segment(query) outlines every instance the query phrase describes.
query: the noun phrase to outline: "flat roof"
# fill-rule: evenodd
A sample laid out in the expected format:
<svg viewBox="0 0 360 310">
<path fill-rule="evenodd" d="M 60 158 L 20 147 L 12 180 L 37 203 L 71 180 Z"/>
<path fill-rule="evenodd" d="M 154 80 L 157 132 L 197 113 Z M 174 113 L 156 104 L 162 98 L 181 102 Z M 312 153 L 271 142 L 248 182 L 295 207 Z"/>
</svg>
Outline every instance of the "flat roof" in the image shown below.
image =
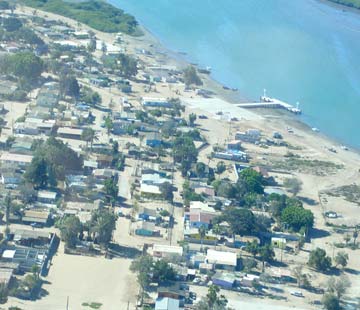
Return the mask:
<svg viewBox="0 0 360 310">
<path fill-rule="evenodd" d="M 83 131 L 83 129 L 79 128 L 63 127 L 59 127 L 58 131 L 56 132 L 59 134 L 77 135 L 81 136 L 81 135 Z"/>
<path fill-rule="evenodd" d="M 236 266 L 237 264 L 237 254 L 232 252 L 216 251 L 217 250 L 208 249 L 206 259 L 208 263 L 219 264 L 223 265 Z"/>
<path fill-rule="evenodd" d="M 31 155 L 18 154 L 5 152 L 5 153 L 2 154 L 0 158 L 1 161 L 5 161 L 14 162 L 31 163 L 33 156 Z"/>
<path fill-rule="evenodd" d="M 158 244 L 154 244 L 153 247 L 153 252 L 159 252 L 171 254 L 177 254 L 181 256 L 182 256 L 183 252 L 183 248 L 179 246 L 174 246 Z"/>
</svg>

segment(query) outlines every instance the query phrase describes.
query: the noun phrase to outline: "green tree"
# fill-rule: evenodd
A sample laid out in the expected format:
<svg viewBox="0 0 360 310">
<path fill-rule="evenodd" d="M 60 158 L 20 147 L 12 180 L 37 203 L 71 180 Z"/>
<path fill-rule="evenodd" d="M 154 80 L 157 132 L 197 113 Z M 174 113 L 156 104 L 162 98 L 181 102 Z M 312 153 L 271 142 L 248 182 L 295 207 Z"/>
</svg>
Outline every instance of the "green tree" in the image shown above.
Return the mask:
<svg viewBox="0 0 360 310">
<path fill-rule="evenodd" d="M 15 54 L 5 56 L 5 58 L 0 67 L 2 71 L 7 73 L 12 74 L 20 79 L 25 79 L 23 80 L 35 82 L 40 76 L 44 68 L 44 65 L 42 60 L 31 52 L 20 52 Z"/>
<path fill-rule="evenodd" d="M 116 218 L 114 214 L 113 213 L 106 210 L 99 210 L 93 213 L 91 221 L 92 225 L 92 232 L 96 234 L 96 238 L 99 244 L 107 248 L 112 238 L 112 234 L 116 224 Z"/>
<path fill-rule="evenodd" d="M 189 137 L 182 135 L 178 137 L 174 140 L 173 147 L 173 151 L 174 161 L 181 164 L 181 170 L 183 177 L 191 168 L 192 164 L 196 162 L 197 160 L 198 152 L 192 139 Z"/>
<path fill-rule="evenodd" d="M 109 136 L 112 130 L 114 125 L 113 126 L 113 122 L 111 118 L 109 117 L 111 116 L 107 116 L 105 119 L 105 128 L 107 129 L 107 133 Z"/>
<path fill-rule="evenodd" d="M 174 189 L 171 183 L 167 182 L 163 182 L 160 187 L 160 191 L 162 195 L 163 199 L 164 199 L 170 202 L 173 202 L 174 195 L 173 192 Z"/>
<path fill-rule="evenodd" d="M 31 163 L 28 167 L 25 174 L 25 179 L 29 182 L 33 184 L 35 188 L 46 188 L 48 184 L 49 179 L 48 174 L 48 166 L 46 161 L 44 158 L 35 156 L 32 160 Z"/>
<path fill-rule="evenodd" d="M 0 283 L 0 304 L 5 304 L 7 302 L 8 298 L 9 291 L 8 290 L 6 283 Z"/>
<path fill-rule="evenodd" d="M 348 277 L 344 275 L 342 275 L 338 277 L 332 277 L 328 280 L 327 285 L 327 291 L 332 294 L 336 296 L 338 300 L 341 300 L 342 296 L 347 292 L 351 285 L 351 283 Z"/>
<path fill-rule="evenodd" d="M 349 258 L 348 254 L 342 251 L 338 252 L 334 259 L 336 267 L 340 265 L 342 268 L 346 267 L 346 266 L 348 262 Z"/>
<path fill-rule="evenodd" d="M 136 76 L 137 72 L 138 72 L 137 65 L 137 60 L 131 56 L 124 54 L 120 54 L 118 59 L 120 64 L 119 65 L 119 70 L 121 75 L 128 79 L 133 77 Z"/>
<path fill-rule="evenodd" d="M 265 262 L 270 262 L 274 260 L 275 254 L 275 253 L 271 245 L 269 244 L 265 244 L 264 246 L 260 247 L 259 251 L 259 255 L 261 259 L 262 263 L 262 269 L 264 273 L 265 266 Z"/>
<path fill-rule="evenodd" d="M 204 177 L 205 175 L 206 170 L 206 166 L 205 164 L 201 162 L 197 162 L 197 163 L 195 167 L 195 171 L 198 177 Z"/>
<path fill-rule="evenodd" d="M 254 193 L 263 194 L 264 190 L 264 180 L 262 175 L 256 171 L 250 168 L 246 168 L 240 172 L 239 177 L 238 183 L 238 187 L 244 187 L 245 192 L 248 193 Z"/>
<path fill-rule="evenodd" d="M 22 26 L 23 25 L 20 19 L 13 17 L 11 17 L 5 18 L 3 16 L 2 21 L 2 26 L 5 30 L 9 32 L 13 32 L 19 30 Z"/>
<path fill-rule="evenodd" d="M 196 69 L 192 66 L 188 66 L 188 67 L 184 69 L 183 73 L 183 77 L 185 85 L 187 86 L 194 85 L 199 86 L 203 84 L 200 77 L 199 76 Z"/>
<path fill-rule="evenodd" d="M 243 258 L 242 260 L 242 264 L 244 268 L 244 271 L 248 273 L 251 273 L 252 269 L 256 268 L 257 266 L 257 261 L 255 259 L 251 258 Z"/>
<path fill-rule="evenodd" d="M 256 256 L 259 252 L 260 248 L 257 241 L 255 240 L 251 241 L 253 242 L 247 242 L 245 249 L 245 251 L 246 251 L 253 255 L 253 257 L 257 257 Z"/>
<path fill-rule="evenodd" d="M 214 285 L 212 285 L 208 288 L 208 292 L 206 296 L 206 297 L 203 298 L 195 305 L 194 309 L 197 310 L 225 310 L 228 302 L 224 295 L 219 295 L 220 290 L 218 286 Z"/>
<path fill-rule="evenodd" d="M 314 217 L 313 213 L 309 210 L 304 209 L 303 207 L 293 206 L 287 206 L 282 212 L 281 217 L 281 221 L 282 223 L 287 225 L 295 231 L 299 231 L 303 228 L 307 229 L 312 227 L 314 223 Z"/>
<path fill-rule="evenodd" d="M 65 241 L 66 246 L 69 248 L 74 248 L 76 245 L 78 238 L 79 235 L 81 231 L 81 223 L 77 216 L 70 215 L 70 216 L 65 217 L 60 226 L 61 237 L 63 241 Z"/>
<path fill-rule="evenodd" d="M 62 74 L 60 77 L 60 91 L 63 96 L 66 95 L 75 98 L 79 98 L 80 94 L 80 87 L 78 82 L 75 76 L 71 75 Z"/>
<path fill-rule="evenodd" d="M 130 269 L 133 272 L 137 274 L 137 280 L 139 285 L 141 289 L 141 300 L 143 300 L 144 295 L 146 287 L 150 284 L 151 280 L 151 274 L 154 262 L 153 261 L 152 257 L 148 255 L 142 255 L 131 262 Z"/>
<path fill-rule="evenodd" d="M 355 229 L 355 231 L 353 233 L 353 245 L 356 246 L 356 243 L 359 233 L 357 229 Z"/>
<path fill-rule="evenodd" d="M 295 178 L 286 178 L 283 185 L 287 190 L 295 196 L 301 191 L 302 187 L 302 183 L 299 179 Z"/>
<path fill-rule="evenodd" d="M 175 278 L 176 274 L 173 268 L 164 260 L 159 260 L 157 261 L 156 261 L 153 267 L 153 280 L 160 283 L 167 282 L 175 280 Z"/>
<path fill-rule="evenodd" d="M 328 310 L 339 310 L 341 309 L 339 300 L 335 295 L 327 293 L 327 294 L 324 295 L 322 299 L 322 304 L 323 304 L 325 309 Z"/>
<path fill-rule="evenodd" d="M 205 226 L 203 225 L 201 225 L 198 229 L 199 237 L 200 235 L 201 247 L 201 252 L 203 249 L 203 241 L 206 236 L 207 232 L 207 230 Z"/>
<path fill-rule="evenodd" d="M 8 236 L 9 230 L 10 218 L 10 214 L 12 203 L 11 195 L 10 192 L 8 192 L 5 197 L 5 214 L 6 230 L 6 239 Z"/>
<path fill-rule="evenodd" d="M 191 113 L 190 115 L 189 113 L 189 124 L 192 128 L 193 127 L 195 126 L 195 122 L 197 118 L 196 114 L 195 113 Z"/>
<path fill-rule="evenodd" d="M 10 9 L 10 5 L 7 1 L 1 0 L 0 3 L 0 10 L 8 10 Z"/>
<path fill-rule="evenodd" d="M 219 161 L 217 164 L 216 168 L 216 172 L 219 174 L 221 174 L 226 171 L 226 165 L 223 161 Z"/>
<path fill-rule="evenodd" d="M 327 271 L 331 266 L 331 258 L 326 255 L 326 251 L 320 248 L 316 248 L 316 249 L 310 252 L 308 263 L 309 266 L 314 268 L 322 272 Z"/>
<path fill-rule="evenodd" d="M 112 178 L 108 178 L 104 181 L 104 185 L 105 193 L 109 203 L 110 203 L 113 205 L 117 199 L 118 195 L 118 181 L 116 177 L 110 177 Z"/>
<path fill-rule="evenodd" d="M 98 139 L 96 133 L 92 128 L 88 127 L 86 128 L 84 128 L 84 129 L 81 136 L 82 140 L 86 141 L 87 144 L 87 146 L 90 141 L 91 150 L 92 148 L 94 140 L 95 142 Z"/>
<path fill-rule="evenodd" d="M 241 208 L 228 208 L 224 213 L 223 219 L 229 223 L 231 232 L 233 235 L 238 234 L 243 236 L 244 235 L 252 233 L 255 227 L 255 219 L 254 215 L 250 210 Z"/>
</svg>

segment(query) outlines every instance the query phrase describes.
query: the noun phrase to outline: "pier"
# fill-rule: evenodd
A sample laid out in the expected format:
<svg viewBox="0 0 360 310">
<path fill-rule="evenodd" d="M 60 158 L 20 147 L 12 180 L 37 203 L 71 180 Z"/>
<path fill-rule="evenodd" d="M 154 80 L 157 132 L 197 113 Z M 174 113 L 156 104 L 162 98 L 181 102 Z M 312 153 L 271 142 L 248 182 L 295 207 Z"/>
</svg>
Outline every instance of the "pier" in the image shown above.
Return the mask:
<svg viewBox="0 0 360 310">
<path fill-rule="evenodd" d="M 297 103 L 296 107 L 295 107 L 290 104 L 275 98 L 273 98 L 266 96 L 266 92 L 264 89 L 264 96 L 260 96 L 260 102 L 256 102 L 248 103 L 237 104 L 238 107 L 243 108 L 267 108 L 284 109 L 292 113 L 296 114 L 300 114 L 302 113 L 301 109 L 298 108 L 299 104 Z"/>
</svg>

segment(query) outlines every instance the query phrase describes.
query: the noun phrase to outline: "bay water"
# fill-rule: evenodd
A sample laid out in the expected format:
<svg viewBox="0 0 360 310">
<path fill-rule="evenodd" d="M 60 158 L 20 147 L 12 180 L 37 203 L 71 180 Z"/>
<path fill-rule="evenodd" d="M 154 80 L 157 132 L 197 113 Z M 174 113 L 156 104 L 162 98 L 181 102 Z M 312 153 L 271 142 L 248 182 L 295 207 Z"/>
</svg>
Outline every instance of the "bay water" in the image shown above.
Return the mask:
<svg viewBox="0 0 360 310">
<path fill-rule="evenodd" d="M 174 51 L 186 52 L 188 60 L 202 67 L 211 66 L 213 78 L 226 86 L 238 88 L 240 93 L 251 100 L 258 100 L 266 87 L 268 95 L 294 104 L 299 101 L 303 114 L 300 118 L 312 127 L 316 127 L 329 136 L 360 150 L 360 14 L 344 8 L 335 7 L 318 0 L 157 0 L 108 0 L 113 4 L 134 15 L 140 23 L 152 32 L 164 46 Z"/>
</svg>

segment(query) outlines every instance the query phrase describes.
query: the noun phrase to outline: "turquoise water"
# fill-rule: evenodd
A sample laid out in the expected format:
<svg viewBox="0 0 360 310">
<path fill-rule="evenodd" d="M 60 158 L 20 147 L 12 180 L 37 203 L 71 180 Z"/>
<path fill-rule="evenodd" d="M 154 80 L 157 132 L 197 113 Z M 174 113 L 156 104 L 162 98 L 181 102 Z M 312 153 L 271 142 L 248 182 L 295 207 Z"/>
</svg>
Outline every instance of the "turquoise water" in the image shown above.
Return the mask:
<svg viewBox="0 0 360 310">
<path fill-rule="evenodd" d="M 109 0 L 114 4 L 132 14 L 167 47 L 175 51 L 187 52 L 189 60 L 203 66 L 212 66 L 212 77 L 225 85 L 238 88 L 241 93 L 254 100 L 260 96 L 265 87 L 269 95 L 293 103 L 300 102 L 300 107 L 304 112 L 301 119 L 332 137 L 360 149 L 360 128 L 359 124 L 360 110 L 360 15 L 346 10 L 341 10 L 314 0 L 154 0 Z"/>
</svg>

